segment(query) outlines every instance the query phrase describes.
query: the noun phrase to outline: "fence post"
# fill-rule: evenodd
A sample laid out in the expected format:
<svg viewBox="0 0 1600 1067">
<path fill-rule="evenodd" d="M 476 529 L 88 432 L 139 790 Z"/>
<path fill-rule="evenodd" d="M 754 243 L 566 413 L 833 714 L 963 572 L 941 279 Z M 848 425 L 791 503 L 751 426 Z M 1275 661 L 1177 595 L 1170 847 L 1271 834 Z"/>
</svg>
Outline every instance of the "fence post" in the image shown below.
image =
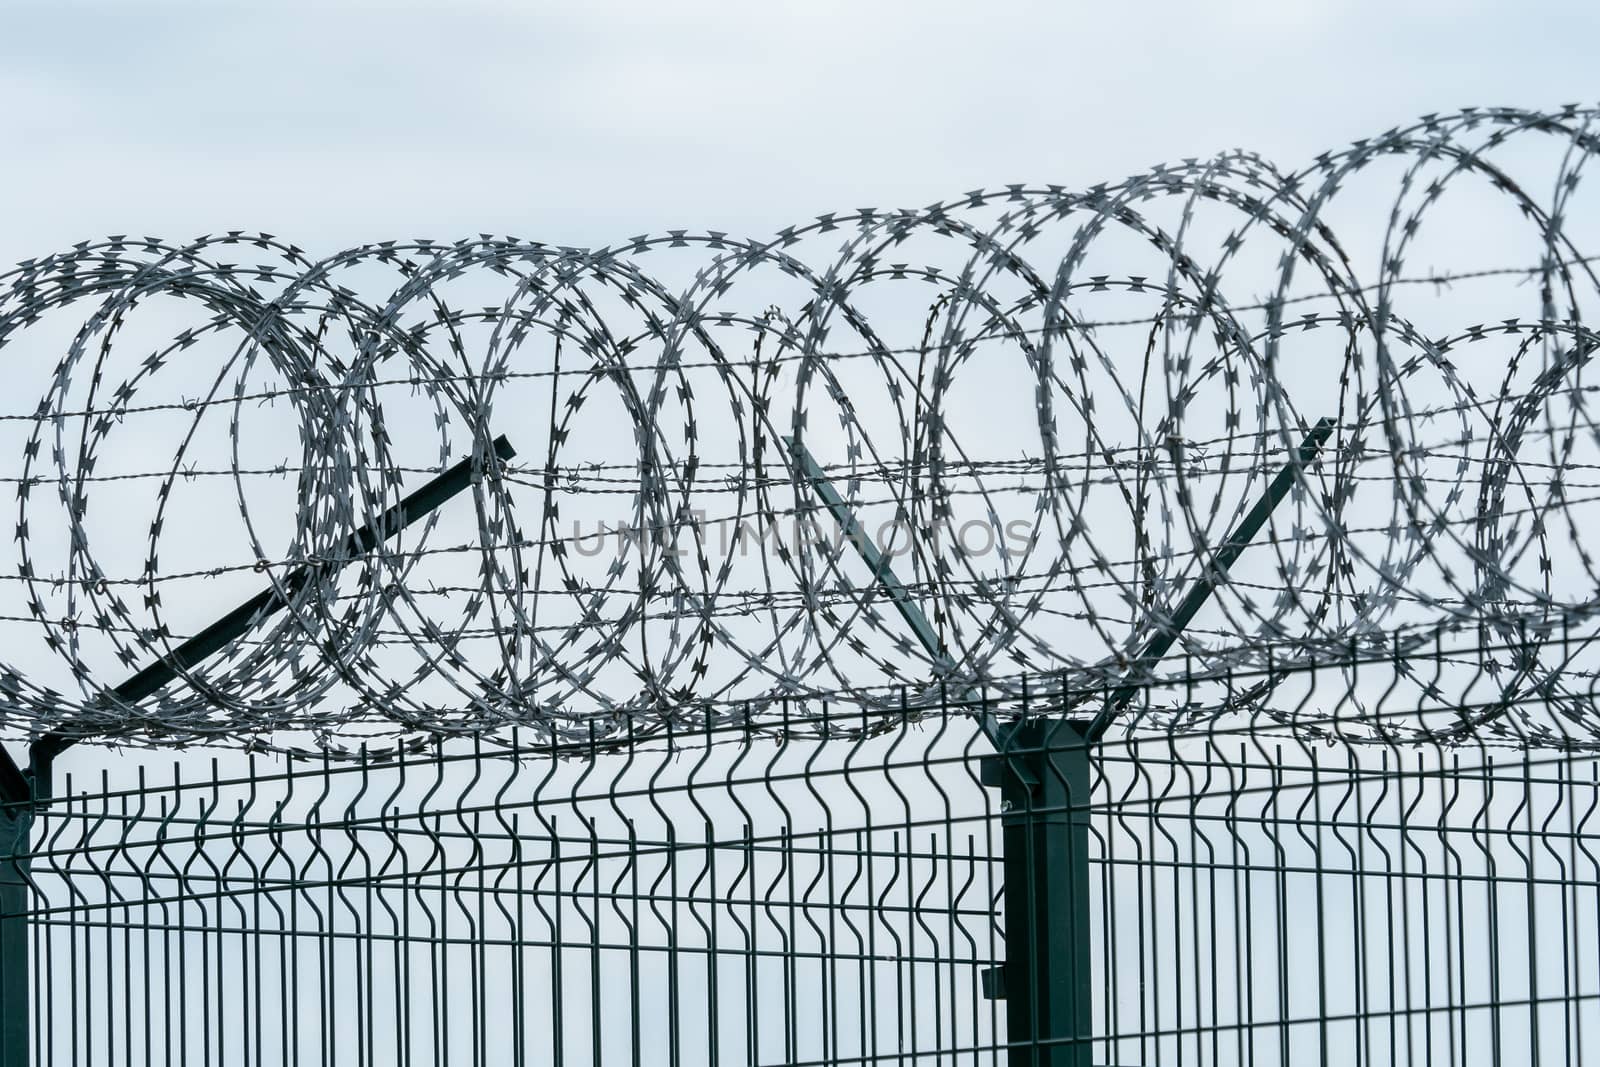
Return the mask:
<svg viewBox="0 0 1600 1067">
<path fill-rule="evenodd" d="M 50 798 L 53 760 L 79 740 L 82 729 L 75 725 L 69 729 L 51 731 L 31 742 L 28 772 L 23 772 L 0 743 L 0 1067 L 26 1067 L 28 1059 L 30 998 L 29 840 L 35 802 Z M 295 593 L 317 579 L 322 570 L 374 550 L 400 530 L 432 513 L 471 485 L 483 472 L 484 462 L 474 453 L 452 465 L 345 539 L 343 556 L 331 563 L 311 563 L 293 572 L 286 581 L 258 594 L 166 653 L 111 692 L 130 706 L 151 696 L 181 677 L 182 672 L 233 642 L 264 619 L 290 605 Z M 498 436 L 490 446 L 501 463 L 517 455 L 506 437 Z"/>
<path fill-rule="evenodd" d="M 986 761 L 986 783 L 1001 788 L 1004 877 L 1005 959 L 998 988 L 991 982 L 991 994 L 1005 998 L 1011 1067 L 1090 1067 L 1093 1023 L 1089 842 L 1090 762 L 1087 723 L 1053 718 L 1019 722 L 1010 732 L 1002 752 Z"/>
<path fill-rule="evenodd" d="M 29 1061 L 30 966 L 29 955 L 29 890 L 26 876 L 32 815 L 27 807 L 0 808 L 0 1067 L 26 1067 Z"/>
</svg>

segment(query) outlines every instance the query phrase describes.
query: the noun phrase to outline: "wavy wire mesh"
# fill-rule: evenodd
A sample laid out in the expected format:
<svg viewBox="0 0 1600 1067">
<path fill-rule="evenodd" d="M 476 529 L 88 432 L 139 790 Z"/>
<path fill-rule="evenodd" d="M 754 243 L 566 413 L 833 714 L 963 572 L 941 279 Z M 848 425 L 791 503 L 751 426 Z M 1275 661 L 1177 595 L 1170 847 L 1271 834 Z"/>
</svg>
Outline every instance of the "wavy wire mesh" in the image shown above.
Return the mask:
<svg viewBox="0 0 1600 1067">
<path fill-rule="evenodd" d="M 1069 1043 L 1008 1037 L 1018 974 L 1006 971 L 1007 877 L 1046 860 L 1042 851 L 1002 847 L 1020 814 L 989 781 L 996 754 L 959 702 L 885 736 L 779 741 L 729 726 L 612 751 L 484 753 L 374 765 L 333 762 L 266 771 L 252 755 L 206 771 L 138 772 L 65 793 L 38 810 L 30 874 L 36 1063 L 622 1063 L 1395 1064 L 1585 1063 L 1600 1055 L 1600 768 L 1593 754 L 1464 746 L 1320 746 L 1270 728 L 1116 741 L 1097 750 L 1088 784 L 1055 810 L 1085 822 L 1089 1024 Z M 1000 758 L 1029 755 L 1065 782 L 1068 752 L 1013 745 Z M 1302 690 L 1344 683 L 1335 670 L 1296 679 Z M 1069 1046 L 1088 1059 L 1050 1058 Z"/>
<path fill-rule="evenodd" d="M 901 697 L 935 707 L 942 687 L 1018 691 L 1021 679 L 1061 671 L 1102 679 L 1164 674 L 1136 652 L 1171 629 L 1177 599 L 1210 569 L 1226 532 L 1319 420 L 1333 419 L 1334 435 L 1201 615 L 1176 635 L 1182 651 L 1215 668 L 1320 660 L 1349 643 L 1423 647 L 1459 631 L 1569 628 L 1574 659 L 1526 664 L 1494 724 L 1525 739 L 1593 742 L 1600 733 L 1586 691 L 1600 579 L 1581 533 L 1593 514 L 1600 442 L 1588 413 L 1593 212 L 1586 196 L 1597 111 L 1571 107 L 1548 112 L 1482 108 L 1424 118 L 1287 170 L 1246 151 L 1170 164 L 1086 190 L 1027 184 L 965 194 L 915 211 L 837 211 L 762 239 L 683 229 L 583 250 L 508 238 L 376 243 L 320 258 L 272 235 L 218 234 L 185 244 L 124 235 L 80 244 L 0 274 L 0 331 L 12 397 L 36 397 L 0 415 L 18 498 L 14 564 L 0 578 L 0 615 L 17 642 L 0 669 L 3 725 L 15 733 L 113 737 L 160 746 L 197 741 L 344 753 L 466 734 L 504 741 L 513 727 L 558 741 L 752 714 L 775 730 L 788 702 L 847 698 L 893 720 Z M 802 446 L 890 555 L 939 636 L 937 651 L 909 639 L 884 592 L 822 510 L 792 442 Z M 351 554 L 346 540 L 427 475 L 468 454 L 478 462 L 471 493 L 376 547 Z M 173 648 L 224 603 L 267 586 L 289 606 L 202 663 L 181 662 Z M 162 658 L 179 674 L 156 694 L 125 700 L 114 687 L 124 673 Z M 1271 684 L 1209 713 L 1275 710 Z M 517 455 L 503 462 L 489 444 L 504 433 Z"/>
<path fill-rule="evenodd" d="M 1434 115 L 1287 171 L 1246 152 L 1172 165 L 1085 191 L 1018 185 L 905 212 L 838 212 L 759 241 L 684 230 L 581 251 L 504 238 L 369 245 L 319 260 L 270 235 L 92 241 L 5 273 L 0 307 L 10 395 L 41 399 L 0 416 L 16 457 L 16 564 L 0 576 L 0 626 L 50 650 L 0 663 L 0 729 L 37 741 L 0 849 L 0 1065 L 26 1041 L 36 1063 L 1292 1063 L 1586 1063 L 1600 1038 L 1600 869 L 1596 857 L 1596 571 L 1587 545 L 1600 434 L 1587 414 L 1592 217 L 1580 194 L 1598 111 Z M 158 784 L 133 757 L 90 790 L 51 790 L 50 759 L 79 737 L 174 748 L 197 742 L 320 754 L 283 772 L 237 752 Z M 386 519 L 418 482 L 454 471 L 469 489 L 398 529 Z M 242 632 L 203 658 L 180 652 L 219 609 L 257 592 Z M 1241 557 L 1223 564 L 1239 519 L 1279 477 L 1291 483 Z M 1081 715 L 1131 728 L 1073 743 Z M 116 686 L 141 665 L 160 686 Z M 867 561 L 869 541 L 906 581 Z"/>
</svg>

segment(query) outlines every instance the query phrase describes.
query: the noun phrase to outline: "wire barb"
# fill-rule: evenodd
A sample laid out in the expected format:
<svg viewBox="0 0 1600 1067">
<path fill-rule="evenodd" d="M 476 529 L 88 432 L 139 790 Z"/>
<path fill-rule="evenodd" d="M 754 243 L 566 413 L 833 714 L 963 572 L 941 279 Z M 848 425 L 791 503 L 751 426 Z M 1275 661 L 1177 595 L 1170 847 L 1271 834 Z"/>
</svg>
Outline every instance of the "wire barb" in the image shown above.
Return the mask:
<svg viewBox="0 0 1600 1067">
<path fill-rule="evenodd" d="M 527 731 L 548 746 L 736 722 L 755 732 L 875 732 L 952 694 L 981 693 L 1002 716 L 1024 693 L 1147 695 L 1138 727 L 1193 731 L 1241 714 L 1353 740 L 1600 746 L 1591 680 L 1600 674 L 1600 572 L 1586 532 L 1600 498 L 1600 430 L 1590 412 L 1596 278 L 1578 178 L 1596 148 L 1595 110 L 1468 110 L 1371 137 L 1291 173 L 1248 151 L 1174 164 L 1083 190 L 1019 184 L 913 210 L 837 212 L 761 239 L 683 230 L 581 250 L 504 237 L 377 243 L 318 258 L 273 236 L 229 233 L 182 244 L 122 236 L 83 243 L 0 274 L 0 332 L 11 395 L 39 398 L 0 417 L 14 447 L 14 561 L 0 567 L 0 626 L 19 636 L 0 665 L 0 729 L 12 737 L 97 738 L 163 746 L 219 742 L 336 755 Z M 357 543 L 418 481 L 466 457 L 475 465 L 461 503 L 379 543 Z M 1389 671 L 1381 694 L 1351 683 L 1356 701 L 1411 700 L 1409 719 L 1290 700 L 1296 671 L 1377 669 Z M 182 650 L 226 604 L 255 592 L 265 575 L 282 603 L 198 662 Z M 1519 265 L 1477 262 L 1473 234 L 1493 215 L 1535 252 Z M 1241 557 L 1230 538 L 1269 490 L 1276 502 Z M 521 463 L 490 461 L 495 431 L 517 438 Z M 796 712 L 826 701 L 858 709 L 853 721 Z M 142 667 L 163 680 L 134 694 L 116 683 Z M 1309 434 L 1319 438 L 1318 463 L 1289 463 Z M 817 500 L 818 476 L 837 488 L 837 507 Z M 857 545 L 897 578 L 889 591 Z"/>
</svg>

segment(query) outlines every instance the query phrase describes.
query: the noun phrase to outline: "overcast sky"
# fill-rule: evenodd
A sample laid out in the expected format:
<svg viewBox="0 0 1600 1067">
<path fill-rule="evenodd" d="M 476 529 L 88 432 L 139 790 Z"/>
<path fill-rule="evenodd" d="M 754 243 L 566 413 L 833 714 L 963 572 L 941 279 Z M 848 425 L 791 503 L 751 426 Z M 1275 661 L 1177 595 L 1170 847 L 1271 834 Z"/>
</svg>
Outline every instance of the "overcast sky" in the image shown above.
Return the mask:
<svg viewBox="0 0 1600 1067">
<path fill-rule="evenodd" d="M 105 232 L 157 233 L 175 240 L 218 229 L 268 229 L 318 252 L 365 240 L 494 232 L 575 245 L 685 225 L 759 233 L 828 209 L 921 205 L 966 189 L 1018 181 L 1082 184 L 1121 177 L 1152 162 L 1248 146 L 1296 167 L 1311 154 L 1428 112 L 1472 104 L 1545 106 L 1600 97 L 1592 71 L 1600 8 L 1584 3 L 1210 1 L 1205 3 L 887 2 L 676 2 L 224 3 L 5 3 L 0 9 L 0 92 L 5 124 L 0 257 L 10 262 Z"/>
<path fill-rule="evenodd" d="M 971 189 L 1024 181 L 1078 187 L 1118 179 L 1153 163 L 1248 147 L 1296 169 L 1319 152 L 1434 112 L 1481 104 L 1546 108 L 1598 98 L 1590 54 L 1600 18 L 1590 4 L 1216 2 L 1123 4 L 891 2 L 506 3 L 17 3 L 0 0 L 0 92 L 8 151 L 0 168 L 0 262 L 35 257 L 108 233 L 157 234 L 174 241 L 231 229 L 271 231 L 319 255 L 367 241 L 498 233 L 559 244 L 608 244 L 635 234 L 687 227 L 759 235 L 830 210 L 923 205 Z M 1487 217 L 1452 229 L 1473 255 L 1426 261 L 1483 266 L 1526 261 L 1527 249 L 1496 255 Z M 0 405 L 32 407 L 36 392 Z"/>
<path fill-rule="evenodd" d="M 226 230 L 269 231 L 323 256 L 355 243 L 424 236 L 443 240 L 488 232 L 559 244 L 597 245 L 676 228 L 725 230 L 759 237 L 826 211 L 924 205 L 975 188 L 1020 182 L 1078 187 L 1117 179 L 1155 163 L 1248 147 L 1294 170 L 1319 152 L 1434 112 L 1481 104 L 1545 108 L 1597 98 L 1590 54 L 1600 21 L 1591 6 L 1470 3 L 1106 3 L 792 2 L 376 3 L 0 3 L 0 93 L 9 149 L 0 168 L 0 262 L 36 257 L 106 233 L 153 234 L 175 241 Z M 1418 263 L 1478 266 L 1526 262 L 1531 249 L 1506 250 L 1487 213 L 1443 229 L 1466 248 Z M 1 409 L 32 408 L 34 395 L 13 363 Z"/>
<path fill-rule="evenodd" d="M 1249 147 L 1295 169 L 1316 153 L 1430 113 L 1479 104 L 1542 108 L 1600 98 L 1594 58 L 1600 3 L 1206 0 L 1124 2 L 891 0 L 602 0 L 403 3 L 0 0 L 0 263 L 38 256 L 105 233 L 155 234 L 175 240 L 228 229 L 267 230 L 324 255 L 360 242 L 423 236 L 444 239 L 486 232 L 579 246 L 686 226 L 758 235 L 829 210 L 923 205 L 969 189 L 1022 182 L 1081 186 L 1122 177 L 1156 162 Z M 133 774 L 130 761 L 81 747 L 61 768 Z M 45 655 L 35 641 L 6 660 Z"/>
</svg>

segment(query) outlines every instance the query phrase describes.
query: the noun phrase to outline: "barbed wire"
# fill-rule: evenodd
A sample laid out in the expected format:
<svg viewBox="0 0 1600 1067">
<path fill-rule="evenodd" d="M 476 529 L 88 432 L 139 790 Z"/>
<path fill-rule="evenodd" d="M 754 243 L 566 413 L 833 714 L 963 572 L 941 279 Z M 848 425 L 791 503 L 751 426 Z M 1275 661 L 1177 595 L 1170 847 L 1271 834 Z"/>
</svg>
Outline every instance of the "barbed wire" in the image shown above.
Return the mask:
<svg viewBox="0 0 1600 1067">
<path fill-rule="evenodd" d="M 426 558 L 544 549 L 588 555 L 583 546 L 593 545 L 597 554 L 607 541 L 633 547 L 669 532 L 676 535 L 691 527 L 698 539 L 710 527 L 733 527 L 735 536 L 770 538 L 771 533 L 753 533 L 750 514 L 732 513 L 710 516 L 697 512 L 675 523 L 651 527 L 608 526 L 602 521 L 593 530 L 539 538 L 524 537 L 511 540 L 482 538 L 467 542 L 410 549 L 397 553 L 378 553 L 379 557 L 401 558 L 408 562 Z M 82 589 L 102 592 L 113 586 L 152 586 L 249 573 L 285 572 L 286 577 L 310 565 L 337 568 L 374 561 L 374 552 L 343 552 L 327 556 L 264 558 L 197 569 L 118 576 L 106 574 L 77 580 Z M 1133 556 L 1114 559 L 1097 558 L 1084 563 L 1054 567 L 1046 574 L 1010 573 L 964 581 L 947 579 L 942 584 L 983 586 L 996 582 L 1018 582 L 1140 566 L 1145 557 Z M 795 529 L 818 541 L 831 541 L 837 549 L 848 535 L 836 525 L 829 529 L 826 505 L 797 504 L 779 516 L 798 520 Z M 1394 523 L 1368 526 L 1344 526 L 1330 531 L 1300 530 L 1293 536 L 1302 542 L 1377 533 L 1394 534 Z M 1039 494 L 1041 487 L 1023 483 L 973 489 L 947 488 L 947 497 Z M 1224 477 L 1240 471 L 1189 467 L 1182 471 L 1145 473 L 1148 481 L 1182 477 L 1195 480 L 1208 476 Z M 58 590 L 72 580 L 63 574 L 0 574 L 0 582 L 42 583 Z M 1534 517 L 1548 510 L 1544 504 L 1502 509 L 1500 518 Z M 1431 529 L 1475 526 L 1478 520 L 1470 515 L 1434 519 Z M 527 592 L 548 596 L 583 595 L 590 590 L 570 587 L 531 587 Z M 889 495 L 854 499 L 858 508 L 900 503 L 900 496 Z M 1471 604 L 1470 599 L 1426 599 L 1395 593 L 1399 598 L 1430 604 Z M 1200 559 L 1211 550 L 1203 545 L 1166 554 Z M 1600 503 L 1600 495 L 1563 499 L 1567 506 Z M 1459 484 L 1459 478 L 1415 477 L 1415 483 Z M 1390 482 L 1390 477 L 1348 474 L 1344 480 Z M 1564 490 L 1600 488 L 1600 483 L 1564 482 Z M 1470 459 L 1434 451 L 1430 456 L 1468 463 Z M 1258 464 L 1245 472 L 1262 475 L 1277 469 Z M 453 586 L 449 592 L 477 591 L 481 586 Z M 335 600 L 360 599 L 367 594 L 339 594 Z M 1089 581 L 1082 588 L 1097 588 L 1115 583 Z M 1568 465 L 1565 469 L 1595 469 L 1600 465 Z M 931 583 L 900 583 L 913 591 Z M 414 595 L 437 594 L 437 588 L 413 591 Z M 1116 484 L 1116 479 L 1102 477 L 1093 484 Z M 788 485 L 788 478 L 761 484 Z M 783 595 L 770 589 L 758 595 Z M 657 598 L 657 591 L 647 591 L 647 599 Z M 896 554 L 896 545 L 886 545 L 891 555 Z M 1233 584 L 1250 584 L 1234 576 Z M 706 495 L 720 495 L 729 490 L 717 490 Z"/>
<path fill-rule="evenodd" d="M 633 360 L 627 367 L 514 371 L 507 368 L 484 374 L 421 374 L 347 382 L 325 381 L 298 387 L 261 388 L 219 397 L 195 398 L 141 405 L 119 404 L 63 410 L 38 409 L 28 412 L 0 412 L 0 422 L 39 422 L 148 414 L 195 413 L 211 407 L 292 400 L 304 394 L 344 390 L 429 389 L 455 384 L 503 383 L 580 377 L 601 379 L 618 374 L 728 368 L 726 359 L 685 360 L 672 353 L 657 362 Z M 1151 318 L 1076 321 L 999 333 L 980 333 L 960 338 L 961 347 L 1091 333 L 1098 328 L 1152 326 Z M 916 346 L 888 347 L 877 350 L 780 352 L 759 359 L 762 369 L 788 363 L 892 358 L 896 356 L 928 357 L 937 346 L 926 342 Z M 1528 277 L 1596 262 L 1597 256 L 1582 256 L 1537 267 L 1506 267 L 1392 280 L 1387 287 L 1423 284 L 1446 287 L 1454 282 L 1508 276 Z M 1444 348 L 1468 340 L 1481 340 L 1483 331 L 1516 333 L 1529 328 L 1560 330 L 1578 326 L 1577 322 L 1510 319 L 1490 326 L 1480 325 L 1456 338 L 1440 338 L 1436 343 Z M 1279 311 L 1290 305 L 1337 297 L 1324 292 L 1240 305 L 1227 310 L 1234 316 L 1249 311 Z M 1138 293 L 1154 293 L 1144 277 L 1121 279 L 1098 277 L 1080 285 L 1094 292 L 1122 289 Z M 184 332 L 161 356 L 192 346 L 204 334 L 221 332 L 238 324 L 221 316 L 202 327 Z M 473 321 L 502 326 L 505 313 L 487 309 L 476 314 L 458 313 L 448 317 L 457 326 Z M 1270 330 L 1310 329 L 1322 324 L 1322 317 L 1309 313 L 1291 323 L 1271 325 Z M 735 321 L 725 313 L 700 316 L 698 326 L 729 327 Z M 1373 325 L 1342 312 L 1335 318 L 1344 329 L 1365 329 Z M 432 322 L 411 330 L 413 340 L 419 342 L 440 325 Z M 631 352 L 650 337 L 618 341 L 620 349 Z M 523 315 L 519 325 L 529 329 L 548 326 Z M 1198 312 L 1177 317 L 1190 326 L 1202 319 Z M 771 332 L 771 323 L 748 322 L 752 330 Z M 551 337 L 566 338 L 564 327 L 550 328 Z M 1182 294 L 1168 293 L 1172 302 L 1180 302 Z M 793 339 L 773 333 L 786 342 Z"/>
<path fill-rule="evenodd" d="M 906 698 L 1066 675 L 1116 691 L 1173 677 L 1139 652 L 1167 634 L 1190 674 L 1275 670 L 1353 642 L 1418 646 L 1475 626 L 1499 637 L 1559 625 L 1563 648 L 1507 672 L 1499 709 L 1413 728 L 1437 742 L 1495 729 L 1532 743 L 1588 744 L 1600 738 L 1587 690 L 1600 579 L 1586 535 L 1600 445 L 1584 373 L 1600 342 L 1584 311 L 1600 291 L 1579 191 L 1600 112 L 1575 107 L 1544 113 L 1492 108 L 1424 118 L 1286 172 L 1247 151 L 1182 162 L 1088 190 L 1013 185 L 908 211 L 835 213 L 760 240 L 679 230 L 585 250 L 496 237 L 370 244 L 320 259 L 273 235 L 217 234 L 183 245 L 127 236 L 83 243 L 0 274 L 0 344 L 10 361 L 12 396 L 40 396 L 33 408 L 0 413 L 18 460 L 0 479 L 16 490 L 15 565 L 0 574 L 0 618 L 41 632 L 50 660 L 8 651 L 0 665 L 0 730 L 166 744 L 182 739 L 328 751 L 519 728 L 560 742 L 687 721 L 709 707 L 769 718 L 778 703 L 833 695 L 889 722 Z M 267 583 L 287 606 L 202 663 L 175 659 L 175 646 L 221 609 L 217 581 Z M 1406 274 L 1408 260 L 1460 261 L 1458 222 L 1501 207 L 1519 265 Z M 410 487 L 466 455 L 474 466 L 470 492 L 398 533 L 380 525 Z M 1285 464 L 1293 486 L 1228 574 L 1214 566 L 1219 547 Z M 891 555 L 894 579 L 872 573 L 819 494 L 818 474 Z M 1184 710 L 1181 724 L 1271 707 L 1271 682 Z M 127 672 L 166 659 L 176 679 L 131 704 L 114 691 Z M 903 596 L 925 614 L 939 647 L 924 647 L 893 606 Z M 1204 614 L 1180 627 L 1177 604 L 1202 581 L 1217 586 Z M 1279 722 L 1311 730 L 1316 709 L 1274 709 Z M 1311 459 L 1301 443 L 1325 419 L 1332 439 Z M 349 551 L 358 527 L 393 533 Z"/>
</svg>

